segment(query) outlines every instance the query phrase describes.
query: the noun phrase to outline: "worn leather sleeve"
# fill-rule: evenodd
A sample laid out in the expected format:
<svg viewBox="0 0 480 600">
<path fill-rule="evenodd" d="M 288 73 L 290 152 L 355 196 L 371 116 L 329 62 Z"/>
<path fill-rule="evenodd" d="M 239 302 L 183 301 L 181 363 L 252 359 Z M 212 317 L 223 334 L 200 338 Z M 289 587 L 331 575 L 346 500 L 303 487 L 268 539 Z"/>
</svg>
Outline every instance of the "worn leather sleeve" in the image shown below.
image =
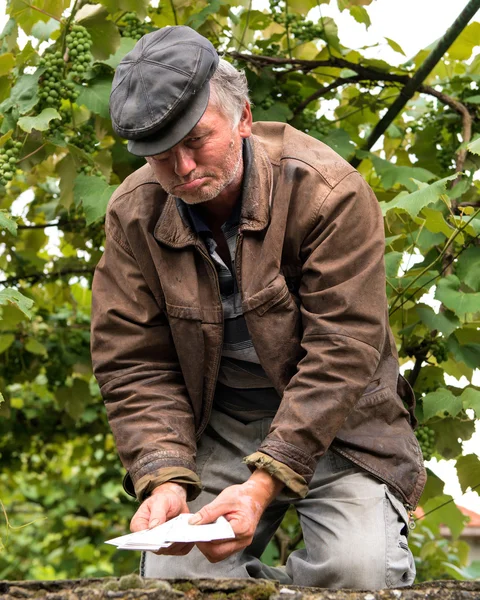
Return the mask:
<svg viewBox="0 0 480 600">
<path fill-rule="evenodd" d="M 193 496 L 200 483 L 195 472 L 195 435 L 193 414 L 167 321 L 162 308 L 162 298 L 158 289 L 154 293 L 146 284 L 141 267 L 128 244 L 114 213 L 111 209 L 107 217 L 106 230 L 107 235 L 105 252 L 96 270 L 93 285 L 92 320 L 92 356 L 94 372 L 99 384 L 121 460 L 133 483 L 137 497 L 141 498 L 157 483 L 166 481 L 165 474 L 179 468 L 183 476 L 193 487 L 188 495 Z"/>
<path fill-rule="evenodd" d="M 384 262 L 384 235 L 382 215 L 375 196 L 357 171 L 348 174 L 332 188 L 326 196 L 319 199 L 315 210 L 310 212 L 310 220 L 300 251 L 303 267 L 300 287 L 301 313 L 303 329 L 302 346 L 304 354 L 298 365 L 297 371 L 286 387 L 280 407 L 273 421 L 270 432 L 257 450 L 287 465 L 308 482 L 312 477 L 318 460 L 328 448 L 376 371 L 387 327 Z"/>
<path fill-rule="evenodd" d="M 256 452 L 242 459 L 252 472 L 258 469 L 264 470 L 271 475 L 286 485 L 283 492 L 287 497 L 298 498 L 305 498 L 308 492 L 308 487 L 304 478 L 299 475 L 289 467 L 267 455 L 260 452 Z"/>
</svg>

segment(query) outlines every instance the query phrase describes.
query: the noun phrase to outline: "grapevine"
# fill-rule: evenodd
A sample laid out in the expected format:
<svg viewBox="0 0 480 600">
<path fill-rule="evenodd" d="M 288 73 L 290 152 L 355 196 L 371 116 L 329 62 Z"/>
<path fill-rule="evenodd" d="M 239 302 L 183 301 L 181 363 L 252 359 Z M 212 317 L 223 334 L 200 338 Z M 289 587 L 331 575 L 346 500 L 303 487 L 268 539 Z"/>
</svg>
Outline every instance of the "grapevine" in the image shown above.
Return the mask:
<svg viewBox="0 0 480 600">
<path fill-rule="evenodd" d="M 10 139 L 5 144 L 0 150 L 0 179 L 1 183 L 6 184 L 7 182 L 12 180 L 15 174 L 19 152 L 22 147 L 22 143 L 18 141 L 14 141 Z"/>
<path fill-rule="evenodd" d="M 151 27 L 147 24 L 140 21 L 137 17 L 135 13 L 132 12 L 124 14 L 123 21 L 125 24 L 121 31 L 122 37 L 128 37 L 138 41 L 142 36 L 151 31 Z"/>
<path fill-rule="evenodd" d="M 435 450 L 435 432 L 430 428 L 426 426 L 421 426 L 415 431 L 415 435 L 418 441 L 425 461 L 430 460 Z"/>
<path fill-rule="evenodd" d="M 86 28 L 80 25 L 74 25 L 72 28 L 70 33 L 66 36 L 66 40 L 71 73 L 74 78 L 82 79 L 85 72 L 89 67 L 93 61 L 93 57 L 90 51 L 92 44 L 91 37 Z"/>
</svg>

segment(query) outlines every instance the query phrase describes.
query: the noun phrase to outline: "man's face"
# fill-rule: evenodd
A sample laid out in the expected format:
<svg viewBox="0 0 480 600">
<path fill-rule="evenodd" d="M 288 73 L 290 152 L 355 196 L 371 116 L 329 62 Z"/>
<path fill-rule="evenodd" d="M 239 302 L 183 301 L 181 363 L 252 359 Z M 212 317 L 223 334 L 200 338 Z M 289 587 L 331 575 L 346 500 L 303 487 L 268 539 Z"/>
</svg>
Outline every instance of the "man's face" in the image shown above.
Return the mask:
<svg viewBox="0 0 480 600">
<path fill-rule="evenodd" d="M 210 102 L 202 118 L 184 139 L 166 152 L 146 158 L 162 188 L 166 191 L 190 204 L 206 202 L 224 194 L 228 194 L 239 186 L 242 178 L 242 139 L 251 135 L 251 113 L 248 105 L 239 124 L 233 128 L 228 117 Z"/>
</svg>

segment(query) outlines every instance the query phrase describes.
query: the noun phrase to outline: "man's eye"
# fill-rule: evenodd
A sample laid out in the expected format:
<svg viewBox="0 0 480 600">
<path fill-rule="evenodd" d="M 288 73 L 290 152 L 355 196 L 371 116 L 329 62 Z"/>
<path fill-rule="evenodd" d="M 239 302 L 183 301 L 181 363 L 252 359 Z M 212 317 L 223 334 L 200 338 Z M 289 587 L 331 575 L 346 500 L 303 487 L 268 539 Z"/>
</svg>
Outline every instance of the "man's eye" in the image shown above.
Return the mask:
<svg viewBox="0 0 480 600">
<path fill-rule="evenodd" d="M 188 139 L 188 145 L 198 146 L 199 145 L 202 143 L 203 137 L 193 137 Z"/>
</svg>

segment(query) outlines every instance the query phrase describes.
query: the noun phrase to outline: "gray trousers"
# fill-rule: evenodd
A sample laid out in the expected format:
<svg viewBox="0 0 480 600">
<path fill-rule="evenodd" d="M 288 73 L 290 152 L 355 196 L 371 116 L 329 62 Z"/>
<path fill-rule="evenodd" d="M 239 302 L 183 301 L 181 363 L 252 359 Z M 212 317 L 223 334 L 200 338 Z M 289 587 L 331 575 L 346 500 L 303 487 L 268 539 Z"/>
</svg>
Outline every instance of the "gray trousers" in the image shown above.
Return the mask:
<svg viewBox="0 0 480 600">
<path fill-rule="evenodd" d="M 328 451 L 319 462 L 306 499 L 291 499 L 282 494 L 267 508 L 257 528 L 252 544 L 242 551 L 216 564 L 210 563 L 196 547 L 186 556 L 159 556 L 149 552 L 143 554 L 140 573 L 146 577 L 165 578 L 246 578 L 250 577 L 275 579 L 284 584 L 329 588 L 376 589 L 407 586 L 413 583 L 415 576 L 414 560 L 407 544 L 408 526 L 408 515 L 402 503 L 386 485 L 334 452 Z M 246 424 L 214 410 L 209 426 L 199 443 L 197 458 L 198 469 L 204 488 L 198 498 L 190 504 L 191 511 L 195 512 L 211 501 L 228 486 L 245 482 L 251 473 L 241 461 L 243 457 L 255 451 L 269 430 L 271 419 L 263 419 Z M 286 510 L 293 503 L 299 515 L 306 548 L 294 551 L 289 557 L 285 567 L 270 567 L 260 562 L 260 557 L 281 522 Z"/>
</svg>

